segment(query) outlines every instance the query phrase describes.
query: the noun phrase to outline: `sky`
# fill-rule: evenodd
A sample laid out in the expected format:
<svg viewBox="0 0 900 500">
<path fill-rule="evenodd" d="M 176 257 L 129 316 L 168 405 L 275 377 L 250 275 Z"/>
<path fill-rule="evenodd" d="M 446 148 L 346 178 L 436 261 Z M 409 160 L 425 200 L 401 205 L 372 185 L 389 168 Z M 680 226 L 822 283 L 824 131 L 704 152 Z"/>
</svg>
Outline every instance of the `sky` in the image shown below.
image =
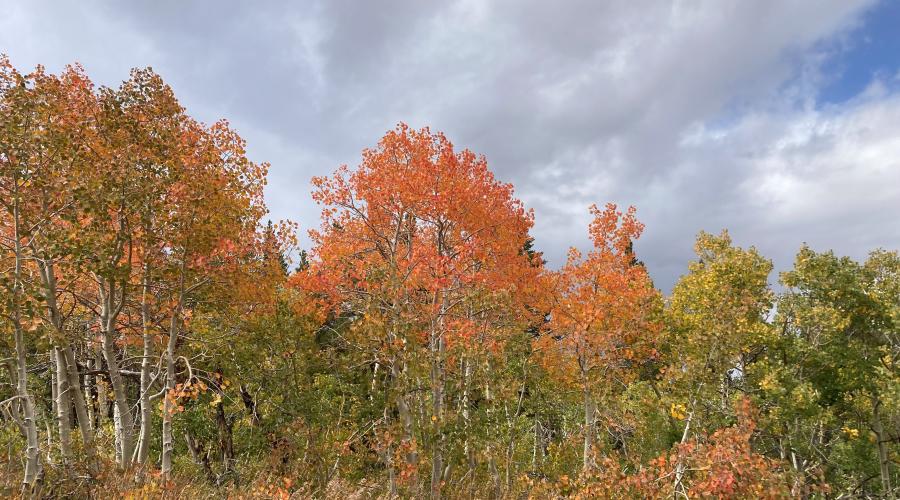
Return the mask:
<svg viewBox="0 0 900 500">
<path fill-rule="evenodd" d="M 517 196 L 535 212 L 535 244 L 553 267 L 563 263 L 568 246 L 587 247 L 588 205 L 610 202 L 635 206 L 647 229 L 635 248 L 661 290 L 668 291 L 687 267 L 697 232 L 728 230 L 738 246 L 755 246 L 781 270 L 789 269 L 801 244 L 861 259 L 873 248 L 900 249 L 900 0 L 678 0 L 581 0 L 550 2 L 543 0 L 368 1 L 318 0 L 300 2 L 160 1 L 155 2 L 0 0 L 0 48 L 21 71 L 42 63 L 53 72 L 77 60 L 98 85 L 118 86 L 132 67 L 150 66 L 164 77 L 192 116 L 207 122 L 226 117 L 247 141 L 250 159 L 272 163 L 265 197 L 273 218 L 299 221 L 302 231 L 318 226 L 320 209 L 309 197 L 311 176 L 331 174 L 340 164 L 358 165 L 361 153 L 400 121 L 443 131 L 456 146 L 484 154 L 498 179 L 514 184 Z"/>
</svg>

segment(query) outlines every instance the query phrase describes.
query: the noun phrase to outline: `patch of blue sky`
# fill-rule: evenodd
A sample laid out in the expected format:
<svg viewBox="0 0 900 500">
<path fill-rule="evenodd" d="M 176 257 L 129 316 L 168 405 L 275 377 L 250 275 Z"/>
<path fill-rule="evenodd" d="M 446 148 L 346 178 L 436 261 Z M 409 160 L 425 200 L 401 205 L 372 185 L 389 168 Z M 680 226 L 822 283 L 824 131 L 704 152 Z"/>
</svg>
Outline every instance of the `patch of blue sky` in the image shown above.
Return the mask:
<svg viewBox="0 0 900 500">
<path fill-rule="evenodd" d="M 817 104 L 823 106 L 839 104 L 858 96 L 877 80 L 887 92 L 900 91 L 900 0 L 882 0 L 864 14 L 859 25 L 845 36 L 838 39 L 827 41 L 823 47 L 828 55 L 823 62 L 820 71 L 822 81 L 817 93 Z"/>
</svg>

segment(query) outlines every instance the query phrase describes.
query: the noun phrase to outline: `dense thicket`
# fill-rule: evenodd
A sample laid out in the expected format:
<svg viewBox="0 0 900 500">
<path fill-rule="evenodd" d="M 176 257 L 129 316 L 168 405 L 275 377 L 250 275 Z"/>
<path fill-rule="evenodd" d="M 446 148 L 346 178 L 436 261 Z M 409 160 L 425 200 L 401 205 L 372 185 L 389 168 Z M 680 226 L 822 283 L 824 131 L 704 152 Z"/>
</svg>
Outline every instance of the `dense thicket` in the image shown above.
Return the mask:
<svg viewBox="0 0 900 500">
<path fill-rule="evenodd" d="M 561 270 L 547 269 L 529 234 L 534 217 L 489 170 L 485 158 L 454 147 L 442 134 L 399 126 L 363 155 L 359 167 L 312 180 L 323 215 L 308 252 L 296 250 L 293 222 L 267 223 L 263 194 L 267 167 L 246 159 L 243 140 L 223 121 L 208 125 L 192 120 L 157 74 L 137 69 L 119 88 L 95 88 L 77 65 L 53 76 L 40 68 L 24 75 L 0 57 L 0 357 L 0 435 L 3 494 L 32 498 L 69 496 L 334 497 L 740 497 L 891 497 L 900 483 L 900 257 L 896 251 L 874 250 L 863 263 L 802 247 L 792 270 L 780 275 L 777 295 L 769 281 L 773 264 L 755 250 L 735 247 L 727 233 L 698 235 L 695 257 L 668 297 L 659 293 L 633 247 L 644 229 L 633 208 L 593 207 L 589 251 L 572 250 Z"/>
</svg>

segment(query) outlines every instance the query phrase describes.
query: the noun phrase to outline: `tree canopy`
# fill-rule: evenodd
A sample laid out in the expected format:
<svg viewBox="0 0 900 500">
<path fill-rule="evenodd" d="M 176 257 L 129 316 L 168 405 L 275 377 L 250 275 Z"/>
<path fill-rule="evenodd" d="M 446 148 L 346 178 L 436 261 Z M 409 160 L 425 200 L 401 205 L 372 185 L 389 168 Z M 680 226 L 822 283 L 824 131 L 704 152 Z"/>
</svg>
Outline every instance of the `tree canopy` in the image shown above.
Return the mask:
<svg viewBox="0 0 900 500">
<path fill-rule="evenodd" d="M 657 289 L 635 248 L 645 228 L 635 207 L 590 206 L 589 249 L 572 249 L 559 270 L 547 266 L 531 233 L 536 215 L 489 169 L 487 158 L 455 145 L 442 133 L 399 124 L 363 153 L 359 164 L 313 180 L 312 199 L 321 206 L 321 221 L 309 221 L 311 248 L 298 248 L 296 222 L 269 220 L 263 194 L 269 165 L 249 159 L 244 141 L 225 119 L 207 125 L 192 118 L 166 83 L 151 68 L 135 69 L 118 88 L 96 87 L 77 64 L 53 75 L 40 67 L 24 74 L 0 56 L 0 445 L 0 491 L 4 496 L 43 497 L 438 498 L 803 498 L 894 497 L 900 488 L 900 254 L 875 248 L 863 262 L 802 246 L 792 268 L 773 280 L 773 264 L 756 249 L 737 247 L 727 231 L 697 235 L 695 257 L 669 295 Z"/>
</svg>

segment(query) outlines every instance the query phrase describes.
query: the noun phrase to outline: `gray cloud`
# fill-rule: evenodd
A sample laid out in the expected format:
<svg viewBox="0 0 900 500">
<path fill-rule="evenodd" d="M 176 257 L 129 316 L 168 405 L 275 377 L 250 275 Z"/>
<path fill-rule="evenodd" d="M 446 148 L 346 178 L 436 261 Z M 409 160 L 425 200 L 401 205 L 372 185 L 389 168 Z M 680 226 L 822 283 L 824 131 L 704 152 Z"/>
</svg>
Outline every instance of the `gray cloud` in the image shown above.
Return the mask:
<svg viewBox="0 0 900 500">
<path fill-rule="evenodd" d="M 695 232 L 729 227 L 739 244 L 755 244 L 784 268 L 802 240 L 859 257 L 874 246 L 900 247 L 898 174 L 900 111 L 896 96 L 877 90 L 850 102 L 820 109 L 815 104 L 823 42 L 841 38 L 857 25 L 871 1 L 582 1 L 347 2 L 322 0 L 311 2 L 151 2 L 8 3 L 0 20 L 0 47 L 21 67 L 43 63 L 54 69 L 78 59 L 99 83 L 117 84 L 132 66 L 152 65 L 170 82 L 189 111 L 205 120 L 228 117 L 248 141 L 253 158 L 273 162 L 267 196 L 274 218 L 293 217 L 305 227 L 317 226 L 318 210 L 308 197 L 310 176 L 327 174 L 341 163 L 356 164 L 361 148 L 370 146 L 399 120 L 444 131 L 457 144 L 485 154 L 500 178 L 514 183 L 519 194 L 536 211 L 538 247 L 559 265 L 568 246 L 586 244 L 587 205 L 609 201 L 637 205 L 648 230 L 638 248 L 660 287 L 667 290 L 686 266 Z"/>
</svg>

